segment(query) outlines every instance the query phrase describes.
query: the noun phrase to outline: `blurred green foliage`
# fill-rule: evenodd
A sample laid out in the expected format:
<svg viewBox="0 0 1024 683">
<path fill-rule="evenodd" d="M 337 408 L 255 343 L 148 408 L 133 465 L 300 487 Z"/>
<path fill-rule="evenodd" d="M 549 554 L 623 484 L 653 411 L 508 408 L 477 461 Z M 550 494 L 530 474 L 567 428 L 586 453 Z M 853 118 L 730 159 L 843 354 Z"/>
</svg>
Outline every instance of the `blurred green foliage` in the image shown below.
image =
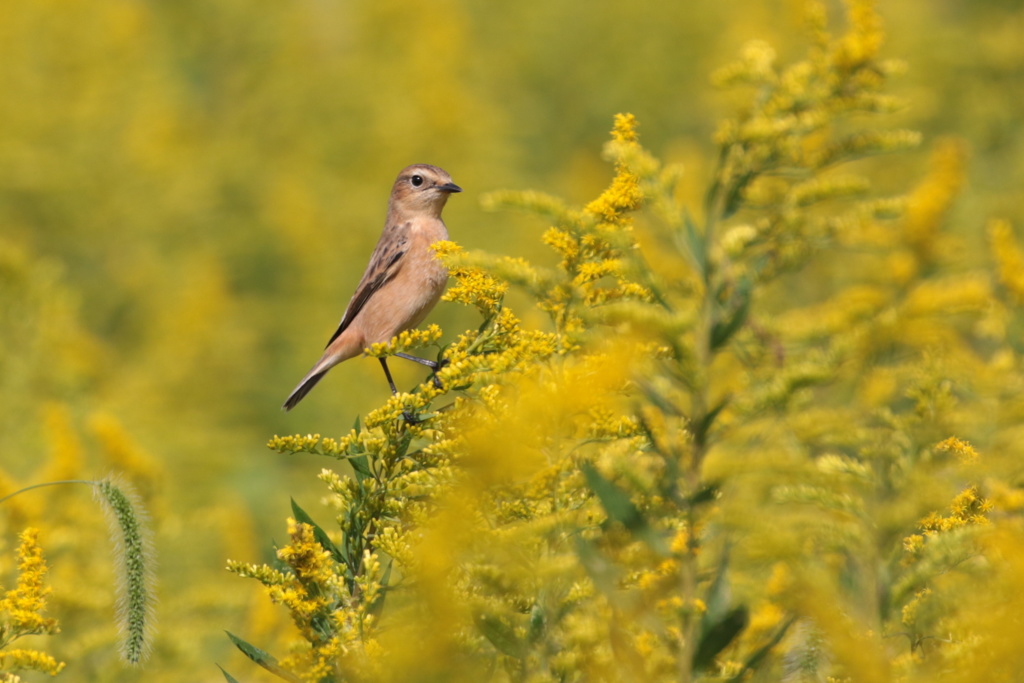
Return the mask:
<svg viewBox="0 0 1024 683">
<path fill-rule="evenodd" d="M 286 417 L 277 406 L 334 328 L 379 233 L 389 184 L 399 167 L 421 161 L 442 165 L 467 190 L 445 210 L 452 237 L 461 244 L 544 261 L 537 224 L 513 215 L 484 213 L 473 198 L 498 187 L 536 187 L 577 202 L 593 196 L 605 183 L 605 167 L 596 154 L 613 112 L 633 111 L 643 123 L 644 144 L 664 159 L 686 165 L 680 198 L 695 207 L 713 172 L 714 130 L 739 101 L 708 87 L 708 76 L 752 38 L 769 41 L 784 61 L 802 51 L 799 3 L 715 2 L 545 3 L 307 1 L 256 7 L 238 0 L 161 2 L 132 0 L 44 1 L 6 6 L 0 26 L 0 494 L 51 477 L 100 477 L 115 468 L 133 480 L 153 517 L 162 589 L 161 628 L 147 680 L 218 680 L 209 662 L 230 656 L 219 628 L 244 621 L 269 640 L 283 622 L 221 569 L 225 557 L 272 557 L 265 540 L 277 533 L 289 499 L 320 496 L 311 477 L 320 462 L 276 457 L 261 448 L 268 433 L 339 431 L 388 396 L 375 361 L 354 361 L 331 375 L 314 399 Z M 959 199 L 947 209 L 962 268 L 984 259 L 986 222 L 996 216 L 1024 226 L 1024 46 L 1024 9 L 1012 1 L 909 1 L 883 6 L 887 51 L 910 65 L 893 89 L 910 102 L 893 123 L 922 131 L 927 150 L 943 135 L 959 137 L 967 156 Z M 111 574 L 99 512 L 72 492 L 51 491 L 4 504 L 4 561 L 10 566 L 14 536 L 28 522 L 41 529 L 40 542 L 51 562 L 52 610 L 65 628 L 50 651 L 69 664 L 63 680 L 135 680 L 138 674 L 118 668 L 108 586 Z M 864 166 L 881 189 L 901 192 L 937 159 L 924 151 Z M 811 291 L 835 276 L 825 267 L 778 291 L 780 297 Z M 454 330 L 477 323 L 467 311 L 441 305 L 431 318 Z M 400 385 L 419 379 L 419 369 L 395 367 Z M 826 9 L 838 21 L 844 8 L 830 1 Z"/>
</svg>

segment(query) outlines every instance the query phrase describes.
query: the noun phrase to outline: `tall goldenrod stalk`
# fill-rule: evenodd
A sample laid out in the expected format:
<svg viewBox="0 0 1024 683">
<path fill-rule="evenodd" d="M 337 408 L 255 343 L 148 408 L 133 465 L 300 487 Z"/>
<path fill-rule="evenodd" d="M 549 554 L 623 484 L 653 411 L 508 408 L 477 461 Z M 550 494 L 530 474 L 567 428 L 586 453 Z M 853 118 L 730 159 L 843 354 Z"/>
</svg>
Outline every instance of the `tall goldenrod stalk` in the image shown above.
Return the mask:
<svg viewBox="0 0 1024 683">
<path fill-rule="evenodd" d="M 51 635 L 59 632 L 58 620 L 44 616 L 47 599 L 51 591 L 44 581 L 48 569 L 38 542 L 38 529 L 28 528 L 21 533 L 17 554 L 19 574 L 15 588 L 4 592 L 0 598 L 0 680 L 17 680 L 13 674 L 20 670 L 33 670 L 55 675 L 65 667 L 64 662 L 58 662 L 51 656 L 36 649 L 8 648 L 12 643 L 22 637 L 32 635 Z"/>
</svg>

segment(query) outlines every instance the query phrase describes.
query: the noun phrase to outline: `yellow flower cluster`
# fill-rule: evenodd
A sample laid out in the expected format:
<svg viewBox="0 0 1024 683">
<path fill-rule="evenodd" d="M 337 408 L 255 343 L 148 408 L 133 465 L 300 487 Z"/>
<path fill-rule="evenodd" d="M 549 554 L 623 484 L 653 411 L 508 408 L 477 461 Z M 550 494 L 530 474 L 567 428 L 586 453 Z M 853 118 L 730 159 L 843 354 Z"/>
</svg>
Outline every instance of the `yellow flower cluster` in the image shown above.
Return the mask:
<svg viewBox="0 0 1024 683">
<path fill-rule="evenodd" d="M 850 0 L 849 7 L 850 32 L 835 44 L 832 57 L 836 66 L 841 69 L 851 71 L 867 64 L 877 56 L 884 39 L 884 34 L 881 24 L 881 20 L 871 0 Z"/>
<path fill-rule="evenodd" d="M 905 626 L 912 627 L 916 627 L 922 607 L 929 597 L 933 595 L 933 591 L 928 588 L 923 588 L 916 592 L 913 598 L 901 608 L 901 621 Z"/>
<path fill-rule="evenodd" d="M 55 675 L 64 668 L 65 664 L 57 662 L 52 656 L 36 650 L 24 649 L 5 649 L 14 641 L 24 636 L 56 633 L 60 630 L 56 620 L 44 616 L 48 596 L 51 591 L 44 581 L 47 571 L 47 566 L 38 542 L 38 530 L 29 527 L 21 533 L 17 555 L 19 574 L 15 588 L 6 591 L 0 599 L 0 674 L 12 679 L 14 671 L 33 670 Z"/>
<path fill-rule="evenodd" d="M 485 319 L 497 312 L 501 307 L 504 296 L 508 288 L 508 284 L 494 277 L 481 268 L 460 263 L 460 258 L 464 253 L 461 247 L 451 241 L 442 241 L 432 245 L 438 256 L 448 268 L 450 275 L 455 281 L 454 285 L 449 287 L 441 298 L 446 301 L 476 306 Z"/>
<path fill-rule="evenodd" d="M 9 672 L 24 670 L 38 671 L 53 676 L 61 672 L 65 667 L 65 663 L 59 662 L 50 655 L 36 650 L 20 649 L 11 649 L 9 650 L 0 650 L 0 679 L 6 683 L 18 683 L 21 678 Z"/>
<path fill-rule="evenodd" d="M 499 192 L 485 198 L 485 205 L 521 208 L 553 219 L 555 223 L 542 234 L 542 241 L 553 249 L 561 259 L 556 273 L 541 271 L 517 259 L 479 260 L 489 266 L 488 270 L 524 287 L 538 299 L 538 306 L 550 315 L 560 336 L 560 344 L 567 349 L 574 348 L 587 325 L 585 319 L 589 311 L 622 301 L 651 301 L 652 293 L 631 270 L 637 266 L 632 257 L 637 247 L 630 215 L 642 206 L 645 198 L 644 180 L 657 174 L 659 165 L 643 151 L 637 141 L 635 116 L 620 113 L 616 118 L 606 153 L 614 163 L 615 174 L 609 187 L 597 198 L 581 209 L 575 209 L 534 192 Z"/>
<path fill-rule="evenodd" d="M 629 167 L 626 160 L 632 149 L 637 144 L 636 119 L 632 114 L 616 114 L 610 147 L 616 166 L 616 174 L 611 184 L 600 196 L 585 207 L 585 212 L 597 216 L 607 223 L 620 224 L 624 222 L 627 214 L 639 208 L 643 202 L 644 196 L 640 186 L 640 179 Z"/>
<path fill-rule="evenodd" d="M 903 226 L 905 238 L 922 260 L 931 261 L 940 240 L 939 231 L 941 219 L 946 214 L 964 181 L 965 151 L 960 143 L 948 140 L 943 142 L 932 152 L 929 175 L 909 194 Z"/>
<path fill-rule="evenodd" d="M 380 358 L 413 349 L 435 344 L 443 336 L 439 325 L 433 324 L 423 329 L 416 329 L 403 331 L 388 342 L 372 344 L 367 351 L 368 355 Z"/>
<path fill-rule="evenodd" d="M 15 633 L 54 633 L 58 630 L 56 620 L 42 616 L 50 590 L 44 583 L 47 567 L 38 543 L 38 533 L 36 529 L 29 528 L 22 532 L 18 555 L 19 576 L 16 588 L 6 592 L 0 603 L 0 612 L 5 613 L 9 631 Z"/>
<path fill-rule="evenodd" d="M 1024 253 L 1014 235 L 1010 224 L 1005 221 L 993 221 L 989 227 L 989 238 L 991 251 L 998 268 L 999 283 L 1006 289 L 1013 304 L 1019 306 L 1024 305 Z"/>
<path fill-rule="evenodd" d="M 991 504 L 979 491 L 977 487 L 971 485 L 955 497 L 950 506 L 950 514 L 944 517 L 934 513 L 922 520 L 921 527 L 926 535 L 932 535 L 937 533 L 967 526 L 988 524 L 987 514 L 992 508 Z"/>
<path fill-rule="evenodd" d="M 979 459 L 979 455 L 975 449 L 967 442 L 955 437 L 950 437 L 936 445 L 936 449 L 940 451 L 949 452 L 953 453 L 959 461 L 965 464 L 970 464 L 975 462 Z"/>
<path fill-rule="evenodd" d="M 774 50 L 758 40 L 745 48 L 739 61 L 718 71 L 713 78 L 721 86 L 752 85 L 760 89 L 754 105 L 741 116 L 723 121 L 715 135 L 721 157 L 705 206 L 710 227 L 745 207 L 759 210 L 760 218 L 754 225 L 758 239 L 749 241 L 751 257 L 757 257 L 758 268 L 748 276 L 766 278 L 809 258 L 804 240 L 819 242 L 862 222 L 867 203 L 838 215 L 834 210 L 818 211 L 840 197 L 864 195 L 869 185 L 865 179 L 832 171 L 841 162 L 869 155 L 899 151 L 919 144 L 920 136 L 909 130 L 847 129 L 842 120 L 855 114 L 889 112 L 900 106 L 898 101 L 881 91 L 887 77 L 899 69 L 896 65 L 876 59 L 883 37 L 878 15 L 868 0 L 851 0 L 848 9 L 849 32 L 833 39 L 825 29 L 825 8 L 818 2 L 810 2 L 810 28 L 817 44 L 807 57 L 784 68 L 776 66 Z"/>
<path fill-rule="evenodd" d="M 269 440 L 267 447 L 278 452 L 287 453 L 307 452 L 336 457 L 345 452 L 344 444 L 329 437 L 323 437 L 319 434 L 308 434 L 304 436 L 298 435 L 281 437 L 275 436 Z"/>
<path fill-rule="evenodd" d="M 921 551 L 929 539 L 937 537 L 941 533 L 972 526 L 987 525 L 989 521 L 987 514 L 992 508 L 992 503 L 982 495 L 976 486 L 969 486 L 956 496 L 950 505 L 949 514 L 944 516 L 934 511 L 922 519 L 919 526 L 921 533 L 908 536 L 904 540 L 904 549 L 912 555 Z"/>
</svg>

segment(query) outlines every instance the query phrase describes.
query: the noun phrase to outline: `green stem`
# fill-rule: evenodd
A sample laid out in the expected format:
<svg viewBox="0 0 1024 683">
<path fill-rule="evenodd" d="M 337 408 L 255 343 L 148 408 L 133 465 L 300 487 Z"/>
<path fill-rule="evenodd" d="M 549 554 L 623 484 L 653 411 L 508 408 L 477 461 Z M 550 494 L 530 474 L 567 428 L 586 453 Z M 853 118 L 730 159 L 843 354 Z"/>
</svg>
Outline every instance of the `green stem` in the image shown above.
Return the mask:
<svg viewBox="0 0 1024 683">
<path fill-rule="evenodd" d="M 710 378 L 714 352 L 712 340 L 716 304 L 713 285 L 714 273 L 710 258 L 715 229 L 719 220 L 724 216 L 725 189 L 730 181 L 730 148 L 726 147 L 721 152 L 714 182 L 706 198 L 703 236 L 699 243 L 702 251 L 696 261 L 704 266 L 701 275 L 703 289 L 694 338 L 694 354 L 696 373 L 690 393 L 691 402 L 689 419 L 692 426 L 705 424 L 710 404 Z M 693 660 L 697 652 L 700 617 L 692 607 L 696 604 L 698 585 L 698 563 L 699 543 L 697 531 L 699 524 L 698 514 L 694 506 L 690 504 L 685 511 L 688 534 L 687 547 L 682 559 L 681 586 L 688 610 L 684 623 L 682 656 L 679 661 L 679 681 L 688 683 L 694 679 Z M 688 493 L 692 493 L 700 489 L 702 465 L 708 450 L 706 435 L 702 434 L 693 440 L 689 458 L 681 463 Z"/>
<path fill-rule="evenodd" d="M 0 504 L 15 496 L 27 491 L 43 487 L 64 484 L 86 484 L 95 486 L 98 482 L 85 480 L 60 480 L 62 481 L 47 482 L 31 485 L 9 494 L 0 499 Z"/>
</svg>

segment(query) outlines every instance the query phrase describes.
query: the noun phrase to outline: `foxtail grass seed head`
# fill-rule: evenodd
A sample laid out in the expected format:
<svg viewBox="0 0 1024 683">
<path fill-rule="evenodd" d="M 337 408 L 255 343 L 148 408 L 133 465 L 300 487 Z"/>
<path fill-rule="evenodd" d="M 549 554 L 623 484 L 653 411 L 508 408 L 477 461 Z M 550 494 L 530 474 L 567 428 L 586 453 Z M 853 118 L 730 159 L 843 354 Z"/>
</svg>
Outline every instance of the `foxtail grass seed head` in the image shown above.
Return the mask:
<svg viewBox="0 0 1024 683">
<path fill-rule="evenodd" d="M 138 666 L 147 658 L 151 648 L 155 617 L 155 603 L 153 570 L 154 558 L 144 510 L 135 496 L 123 483 L 108 479 L 95 483 L 94 495 L 104 508 L 108 518 L 118 574 L 117 621 L 123 638 L 121 654 L 125 662 Z"/>
</svg>

